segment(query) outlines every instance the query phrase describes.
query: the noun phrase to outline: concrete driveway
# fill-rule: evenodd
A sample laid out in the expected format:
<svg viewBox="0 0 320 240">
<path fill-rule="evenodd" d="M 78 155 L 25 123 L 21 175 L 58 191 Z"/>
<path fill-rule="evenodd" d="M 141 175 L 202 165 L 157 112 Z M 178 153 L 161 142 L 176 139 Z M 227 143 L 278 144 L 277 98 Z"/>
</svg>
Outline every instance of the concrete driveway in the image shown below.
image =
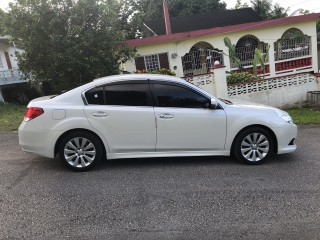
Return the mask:
<svg viewBox="0 0 320 240">
<path fill-rule="evenodd" d="M 240 164 L 228 157 L 175 158 L 155 159 L 138 159 L 105 161 L 92 171 L 83 173 L 69 172 L 57 159 L 49 159 L 24 153 L 18 147 L 17 133 L 0 133 L 0 239 L 320 239 L 320 126 L 299 126 L 298 150 L 291 154 L 276 156 L 262 166 L 249 166 Z"/>
</svg>

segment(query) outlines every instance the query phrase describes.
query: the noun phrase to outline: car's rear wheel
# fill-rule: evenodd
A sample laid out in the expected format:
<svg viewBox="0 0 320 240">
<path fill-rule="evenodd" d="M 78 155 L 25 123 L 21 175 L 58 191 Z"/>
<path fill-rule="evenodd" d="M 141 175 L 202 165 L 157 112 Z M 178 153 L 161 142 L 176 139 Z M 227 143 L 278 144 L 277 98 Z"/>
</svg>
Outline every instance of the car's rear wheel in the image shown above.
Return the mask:
<svg viewBox="0 0 320 240">
<path fill-rule="evenodd" d="M 86 132 L 79 131 L 77 132 L 73 132 L 65 136 L 61 142 L 59 150 L 60 159 L 64 162 L 66 166 L 76 171 L 85 171 L 90 169 L 100 161 L 102 157 L 103 148 L 101 143 L 97 137 L 90 133 Z"/>
<path fill-rule="evenodd" d="M 233 153 L 236 158 L 241 161 L 247 164 L 255 165 L 256 164 L 260 164 L 267 160 L 268 157 L 272 154 L 273 150 L 273 146 L 274 146 L 272 137 L 268 131 L 262 128 L 258 127 L 254 127 L 247 129 L 242 132 L 236 137 L 233 148 Z"/>
</svg>

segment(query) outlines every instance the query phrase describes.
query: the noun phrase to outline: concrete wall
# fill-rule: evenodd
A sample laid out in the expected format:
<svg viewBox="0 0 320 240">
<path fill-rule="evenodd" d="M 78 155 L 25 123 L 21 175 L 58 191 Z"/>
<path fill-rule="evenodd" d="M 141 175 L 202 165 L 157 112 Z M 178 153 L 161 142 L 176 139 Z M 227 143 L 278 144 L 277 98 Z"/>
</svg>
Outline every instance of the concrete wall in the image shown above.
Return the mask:
<svg viewBox="0 0 320 240">
<path fill-rule="evenodd" d="M 294 106 L 298 106 L 306 103 L 308 91 L 318 91 L 319 89 L 317 77 L 310 74 L 300 74 L 298 75 L 294 75 L 278 78 L 273 79 L 265 80 L 243 84 L 231 85 L 228 86 L 228 92 L 229 98 L 244 100 L 282 108 L 287 107 Z"/>
<path fill-rule="evenodd" d="M 313 60 L 312 63 L 312 68 L 308 70 L 318 72 L 318 60 L 316 30 L 316 22 L 305 22 L 303 23 L 298 23 L 266 28 L 247 31 L 240 31 L 232 33 L 201 37 L 183 40 L 176 42 L 163 43 L 137 47 L 137 53 L 141 55 L 147 55 L 168 52 L 170 69 L 175 71 L 177 76 L 183 77 L 182 61 L 181 59 L 185 54 L 189 52 L 192 46 L 197 43 L 203 41 L 210 43 L 215 48 L 222 50 L 227 54 L 228 50 L 223 41 L 224 37 L 229 37 L 234 45 L 240 38 L 246 35 L 255 35 L 259 40 L 269 44 L 270 46 L 269 56 L 270 68 L 270 77 L 275 77 L 274 50 L 274 42 L 281 38 L 285 31 L 291 28 L 299 28 L 305 35 L 311 36 L 312 48 L 312 52 L 311 56 Z M 124 70 L 132 72 L 136 70 L 134 61 L 129 61 L 124 64 Z M 230 63 L 228 57 L 224 55 L 224 62 L 227 71 L 230 71 Z M 172 58 L 173 53 L 177 54 L 178 57 Z"/>
</svg>

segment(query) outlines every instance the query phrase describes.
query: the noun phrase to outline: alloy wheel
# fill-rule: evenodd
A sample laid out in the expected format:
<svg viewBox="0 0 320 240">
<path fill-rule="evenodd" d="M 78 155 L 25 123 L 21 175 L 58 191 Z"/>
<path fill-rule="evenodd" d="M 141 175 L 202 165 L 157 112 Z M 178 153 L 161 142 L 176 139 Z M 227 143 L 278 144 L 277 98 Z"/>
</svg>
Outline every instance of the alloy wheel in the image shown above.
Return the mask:
<svg viewBox="0 0 320 240">
<path fill-rule="evenodd" d="M 251 162 L 255 162 L 260 161 L 266 157 L 270 149 L 270 144 L 268 139 L 264 134 L 260 133 L 251 133 L 245 137 L 241 143 L 241 153 L 244 158 L 248 161 Z"/>
<path fill-rule="evenodd" d="M 94 145 L 89 139 L 82 137 L 75 137 L 70 140 L 66 143 L 63 152 L 64 150 L 64 157 L 67 163 L 72 166 L 78 168 L 83 168 L 89 166 L 94 160 L 96 156 L 96 149 Z"/>
</svg>

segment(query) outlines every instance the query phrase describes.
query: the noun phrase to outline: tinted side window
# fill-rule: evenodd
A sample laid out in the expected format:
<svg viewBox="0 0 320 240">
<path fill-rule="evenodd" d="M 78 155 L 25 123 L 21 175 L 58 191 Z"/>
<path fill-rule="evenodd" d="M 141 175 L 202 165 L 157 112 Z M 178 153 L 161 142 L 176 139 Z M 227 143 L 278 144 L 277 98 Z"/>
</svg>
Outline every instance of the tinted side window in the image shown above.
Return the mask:
<svg viewBox="0 0 320 240">
<path fill-rule="evenodd" d="M 147 99 L 147 84 L 139 83 L 135 84 L 127 83 L 129 84 L 124 84 L 108 85 L 105 87 L 106 105 L 113 105 L 134 106 L 148 106 Z"/>
<path fill-rule="evenodd" d="M 88 104 L 101 105 L 105 104 L 104 103 L 104 92 L 103 87 L 97 87 L 92 89 L 91 89 L 85 93 L 86 101 L 87 99 Z"/>
<path fill-rule="evenodd" d="M 169 107 L 192 108 L 204 108 L 205 104 L 206 104 L 210 101 L 208 99 L 193 91 L 186 88 L 173 85 L 161 84 L 154 84 L 154 93 L 158 103 L 159 108 L 160 107 Z"/>
</svg>

